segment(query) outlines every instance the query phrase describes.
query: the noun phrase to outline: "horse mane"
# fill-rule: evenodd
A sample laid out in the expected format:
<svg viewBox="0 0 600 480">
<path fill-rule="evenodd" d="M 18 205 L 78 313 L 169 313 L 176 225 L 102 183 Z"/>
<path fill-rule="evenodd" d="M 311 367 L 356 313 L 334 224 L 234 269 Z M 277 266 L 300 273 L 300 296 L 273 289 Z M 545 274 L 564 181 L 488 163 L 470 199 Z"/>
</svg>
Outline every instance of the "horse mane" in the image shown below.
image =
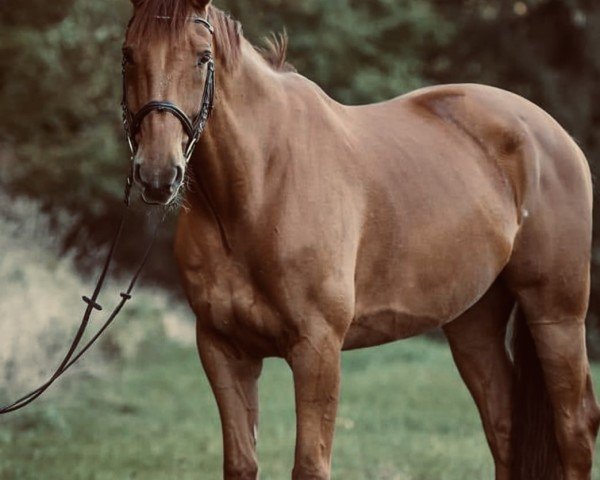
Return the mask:
<svg viewBox="0 0 600 480">
<path fill-rule="evenodd" d="M 295 72 L 296 70 L 294 66 L 287 61 L 287 51 L 289 40 L 287 33 L 284 29 L 283 31 L 277 34 L 273 33 L 264 39 L 265 47 L 257 48 L 257 50 L 270 66 L 277 71 L 286 72 Z"/>
<path fill-rule="evenodd" d="M 172 39 L 181 34 L 189 18 L 197 12 L 191 0 L 137 0 L 135 14 L 129 25 L 129 34 L 131 41 L 135 43 L 148 41 L 149 39 L 167 35 Z M 215 56 L 226 69 L 230 69 L 236 65 L 241 52 L 241 40 L 243 36 L 241 24 L 226 13 L 216 7 L 209 5 L 208 10 L 208 18 L 214 28 L 214 34 Z M 286 61 L 288 39 L 286 31 L 278 35 L 273 34 L 265 40 L 265 47 L 257 49 L 263 58 L 274 70 L 283 72 L 295 71 L 294 67 Z"/>
</svg>

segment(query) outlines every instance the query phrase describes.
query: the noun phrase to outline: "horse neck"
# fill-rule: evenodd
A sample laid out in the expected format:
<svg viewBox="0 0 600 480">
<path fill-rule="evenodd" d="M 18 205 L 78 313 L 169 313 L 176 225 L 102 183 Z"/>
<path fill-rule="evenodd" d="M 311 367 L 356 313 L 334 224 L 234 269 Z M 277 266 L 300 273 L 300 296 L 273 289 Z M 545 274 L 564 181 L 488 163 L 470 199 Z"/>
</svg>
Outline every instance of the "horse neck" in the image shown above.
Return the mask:
<svg viewBox="0 0 600 480">
<path fill-rule="evenodd" d="M 268 160 L 274 144 L 278 141 L 274 134 L 280 129 L 272 128 L 283 115 L 285 95 L 281 85 L 280 74 L 272 70 L 260 57 L 249 43 L 242 39 L 242 50 L 237 65 L 230 67 L 232 71 L 222 71 L 217 68 L 215 106 L 191 164 L 196 181 L 200 182 L 202 189 L 191 194 L 207 196 L 220 217 L 224 219 L 237 220 L 257 212 L 264 192 Z"/>
</svg>

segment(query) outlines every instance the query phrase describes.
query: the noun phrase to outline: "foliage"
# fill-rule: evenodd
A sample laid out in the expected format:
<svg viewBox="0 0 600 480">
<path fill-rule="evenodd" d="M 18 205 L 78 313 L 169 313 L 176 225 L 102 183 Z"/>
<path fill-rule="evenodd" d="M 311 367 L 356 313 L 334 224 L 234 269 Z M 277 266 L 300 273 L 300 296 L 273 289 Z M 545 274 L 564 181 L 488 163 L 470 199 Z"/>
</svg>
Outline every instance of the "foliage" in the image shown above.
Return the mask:
<svg viewBox="0 0 600 480">
<path fill-rule="evenodd" d="M 24 10 L 30 14 L 22 16 L 23 23 L 13 22 L 4 15 L 0 16 L 5 22 L 0 30 L 0 103 L 3 109 L 0 124 L 0 138 L 12 145 L 18 153 L 8 180 L 13 187 L 53 204 L 75 208 L 85 199 L 85 209 L 94 214 L 105 212 L 112 199 L 120 195 L 119 184 L 114 181 L 124 170 L 121 137 L 118 127 L 118 111 L 115 107 L 118 94 L 119 56 L 118 46 L 122 32 L 123 15 L 115 8 L 120 2 L 90 2 L 75 0 L 56 3 L 46 2 L 32 16 L 30 6 L 15 2 L 11 11 L 17 20 L 21 17 L 15 13 Z M 42 26 L 28 24 L 30 17 L 45 18 L 46 11 L 55 12 L 60 4 L 67 14 L 57 22 Z"/>
</svg>

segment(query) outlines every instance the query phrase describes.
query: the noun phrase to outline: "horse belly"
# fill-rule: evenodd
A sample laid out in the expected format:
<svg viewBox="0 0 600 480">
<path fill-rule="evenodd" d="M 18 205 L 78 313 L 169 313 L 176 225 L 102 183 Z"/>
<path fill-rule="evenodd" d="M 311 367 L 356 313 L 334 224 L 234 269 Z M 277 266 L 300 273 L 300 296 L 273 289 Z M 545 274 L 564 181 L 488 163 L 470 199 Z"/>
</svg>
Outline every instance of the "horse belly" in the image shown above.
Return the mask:
<svg viewBox="0 0 600 480">
<path fill-rule="evenodd" d="M 363 348 L 379 345 L 414 336 L 424 333 L 440 326 L 440 320 L 433 318 L 424 317 L 390 309 L 386 310 L 384 308 L 367 314 L 363 314 L 355 319 L 348 331 L 344 340 L 343 349 L 348 350 Z"/>
<path fill-rule="evenodd" d="M 370 239 L 357 263 L 355 317 L 345 339 L 344 350 L 377 345 L 421 334 L 452 321 L 478 301 L 493 283 L 509 260 L 518 226 L 515 213 L 496 203 L 496 211 L 483 213 L 475 211 L 451 223 L 445 215 L 429 217 L 427 224 L 418 224 L 405 216 L 404 233 L 396 232 Z"/>
<path fill-rule="evenodd" d="M 345 339 L 344 350 L 378 345 L 422 334 L 442 326 L 456 318 L 480 299 L 493 283 L 506 263 L 506 259 L 505 261 L 474 263 L 472 268 L 455 269 L 456 274 L 448 274 L 435 278 L 424 275 L 410 281 L 405 274 L 398 274 L 399 280 L 381 288 L 377 294 L 371 295 L 357 291 L 356 313 Z"/>
</svg>

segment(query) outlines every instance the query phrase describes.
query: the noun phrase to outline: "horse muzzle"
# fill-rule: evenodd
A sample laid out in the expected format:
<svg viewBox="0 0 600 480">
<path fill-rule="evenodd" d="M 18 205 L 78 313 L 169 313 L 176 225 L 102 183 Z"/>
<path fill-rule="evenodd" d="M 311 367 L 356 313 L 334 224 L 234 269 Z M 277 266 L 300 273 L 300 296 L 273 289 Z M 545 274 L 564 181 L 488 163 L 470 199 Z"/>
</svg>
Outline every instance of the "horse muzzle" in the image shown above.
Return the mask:
<svg viewBox="0 0 600 480">
<path fill-rule="evenodd" d="M 134 166 L 134 179 L 140 188 L 143 201 L 148 204 L 167 205 L 173 201 L 183 182 L 184 170 L 182 166 L 176 166 L 156 168 L 146 166 L 142 163 Z"/>
</svg>

